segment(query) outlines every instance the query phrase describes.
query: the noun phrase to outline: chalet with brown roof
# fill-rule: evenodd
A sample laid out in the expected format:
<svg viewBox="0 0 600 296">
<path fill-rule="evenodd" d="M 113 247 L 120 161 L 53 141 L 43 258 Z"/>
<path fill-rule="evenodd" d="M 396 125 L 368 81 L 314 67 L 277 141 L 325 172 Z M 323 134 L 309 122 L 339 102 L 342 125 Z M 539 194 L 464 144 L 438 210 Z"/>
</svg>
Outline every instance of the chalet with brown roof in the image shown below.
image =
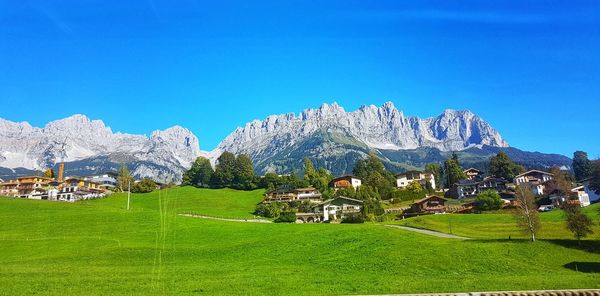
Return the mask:
<svg viewBox="0 0 600 296">
<path fill-rule="evenodd" d="M 329 187 L 331 187 L 335 189 L 333 190 L 337 190 L 341 188 L 347 188 L 352 187 L 356 189 L 362 185 L 362 179 L 359 178 L 354 176 L 348 175 L 336 178 L 331 181 L 330 180 Z"/>
<path fill-rule="evenodd" d="M 417 201 L 411 205 L 411 212 L 421 214 L 429 214 L 442 213 L 446 212 L 445 204 L 447 200 L 444 198 L 435 195 L 433 196 L 429 196 Z"/>
<path fill-rule="evenodd" d="M 474 168 L 470 168 L 463 171 L 466 176 L 468 180 L 480 180 L 482 175 L 482 172 L 479 170 Z"/>
</svg>

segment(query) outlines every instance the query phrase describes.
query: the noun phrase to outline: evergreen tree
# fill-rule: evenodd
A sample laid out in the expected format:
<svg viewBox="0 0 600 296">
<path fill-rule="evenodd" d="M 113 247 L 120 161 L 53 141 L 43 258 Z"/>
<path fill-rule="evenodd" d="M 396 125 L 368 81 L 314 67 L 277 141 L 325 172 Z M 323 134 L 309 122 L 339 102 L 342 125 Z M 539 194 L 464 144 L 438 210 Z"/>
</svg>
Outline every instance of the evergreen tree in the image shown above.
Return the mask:
<svg viewBox="0 0 600 296">
<path fill-rule="evenodd" d="M 205 187 L 209 185 L 214 172 L 211 165 L 209 160 L 203 157 L 198 157 L 192 165 L 190 169 L 184 173 L 183 178 L 182 185 L 194 186 L 199 187 Z"/>
<path fill-rule="evenodd" d="M 572 165 L 575 176 L 575 180 L 579 181 L 587 178 L 592 175 L 592 167 L 591 162 L 588 158 L 588 154 L 583 151 L 574 151 L 573 161 Z"/>
<path fill-rule="evenodd" d="M 236 168 L 236 157 L 231 153 L 226 151 L 221 154 L 217 160 L 217 162 L 213 176 L 211 180 L 211 185 L 218 188 L 227 187 L 231 186 L 234 180 L 234 172 Z"/>
<path fill-rule="evenodd" d="M 593 161 L 591 166 L 592 166 L 591 175 L 590 186 L 589 184 L 590 189 L 594 190 L 596 194 L 600 194 L 600 159 L 596 159 L 598 160 Z"/>
<path fill-rule="evenodd" d="M 447 188 L 451 188 L 453 185 L 461 180 L 465 180 L 466 176 L 463 171 L 458 161 L 458 157 L 456 153 L 453 153 L 452 157 L 444 162 L 444 170 L 445 180 Z"/>
<path fill-rule="evenodd" d="M 303 164 L 304 172 L 304 180 L 305 180 L 312 183 L 312 181 L 315 177 L 316 173 L 315 168 L 311 160 L 307 157 L 305 157 L 304 160 L 304 166 Z"/>
<path fill-rule="evenodd" d="M 490 165 L 489 170 L 491 175 L 499 178 L 503 178 L 512 182 L 513 178 L 524 171 L 522 167 L 514 163 L 508 156 L 505 152 L 501 151 L 495 156 L 490 159 Z"/>
</svg>

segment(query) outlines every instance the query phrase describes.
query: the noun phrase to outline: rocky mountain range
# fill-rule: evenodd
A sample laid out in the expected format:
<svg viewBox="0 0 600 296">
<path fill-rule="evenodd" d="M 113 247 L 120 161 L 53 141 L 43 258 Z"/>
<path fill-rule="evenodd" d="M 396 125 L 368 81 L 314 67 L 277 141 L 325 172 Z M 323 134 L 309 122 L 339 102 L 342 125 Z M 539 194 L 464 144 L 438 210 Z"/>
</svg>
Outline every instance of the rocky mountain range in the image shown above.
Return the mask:
<svg viewBox="0 0 600 296">
<path fill-rule="evenodd" d="M 177 125 L 162 131 L 155 131 L 149 136 L 115 133 L 100 120 L 92 120 L 82 115 L 74 115 L 67 118 L 50 122 L 42 128 L 33 127 L 26 122 L 18 123 L 0 119 L 0 167 L 4 168 L 0 174 L 6 176 L 18 168 L 26 173 L 55 167 L 61 160 L 61 155 L 67 164 L 67 173 L 74 175 L 85 175 L 118 169 L 119 163 L 127 163 L 136 177 L 151 177 L 163 181 L 180 180 L 181 172 L 190 167 L 195 158 L 203 154 L 199 149 L 199 140 L 188 130 Z"/>
<path fill-rule="evenodd" d="M 187 129 L 177 126 L 161 131 L 156 131 L 149 136 L 115 133 L 100 120 L 91 120 L 81 114 L 48 123 L 44 128 L 33 127 L 26 122 L 18 123 L 0 119 L 0 177 L 5 178 L 55 167 L 63 150 L 68 175 L 88 175 L 118 168 L 119 163 L 127 163 L 136 177 L 150 177 L 160 181 L 179 181 L 182 174 L 198 156 L 205 156 L 213 160 L 225 150 L 236 154 L 247 153 L 254 161 L 256 172 L 260 174 L 270 171 L 282 174 L 301 170 L 302 159 L 309 156 L 318 166 L 324 166 L 335 174 L 350 173 L 355 161 L 363 157 L 370 151 L 375 151 L 390 170 L 398 171 L 421 168 L 428 162 L 442 162 L 452 151 L 456 151 L 465 165 L 482 167 L 492 155 L 501 150 L 506 151 L 513 159 L 528 166 L 541 168 L 553 165 L 570 166 L 570 159 L 560 155 L 525 152 L 509 146 L 497 131 L 482 119 L 469 111 L 447 110 L 437 117 L 429 118 L 407 117 L 390 102 L 380 107 L 366 105 L 350 113 L 335 103 L 330 105 L 324 104 L 318 109 L 308 109 L 297 115 L 293 113 L 270 116 L 263 120 L 255 120 L 237 129 L 223 140 L 213 152 L 201 152 L 197 137 Z"/>
</svg>

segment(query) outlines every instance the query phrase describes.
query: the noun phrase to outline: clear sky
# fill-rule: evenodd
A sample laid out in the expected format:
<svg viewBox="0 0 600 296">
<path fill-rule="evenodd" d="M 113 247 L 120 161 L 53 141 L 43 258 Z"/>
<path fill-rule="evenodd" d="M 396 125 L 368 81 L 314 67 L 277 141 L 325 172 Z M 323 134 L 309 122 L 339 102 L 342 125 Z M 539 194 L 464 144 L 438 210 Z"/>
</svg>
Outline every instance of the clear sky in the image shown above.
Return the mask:
<svg viewBox="0 0 600 296">
<path fill-rule="evenodd" d="M 348 111 L 360 106 L 391 101 L 406 114 L 426 117 L 438 115 L 446 108 L 471 110 L 493 125 L 512 146 L 526 150 L 571 155 L 575 149 L 587 150 L 592 158 L 600 156 L 600 1 L 395 1 L 192 1 L 111 1 L 107 0 L 37 1 L 0 1 L 0 118 L 16 121 L 27 121 L 35 126 L 76 113 L 103 120 L 116 131 L 145 134 L 177 124 L 189 128 L 199 137 L 202 149 L 210 150 L 239 125 L 277 113 L 299 112 L 306 108 L 336 101 Z"/>
</svg>

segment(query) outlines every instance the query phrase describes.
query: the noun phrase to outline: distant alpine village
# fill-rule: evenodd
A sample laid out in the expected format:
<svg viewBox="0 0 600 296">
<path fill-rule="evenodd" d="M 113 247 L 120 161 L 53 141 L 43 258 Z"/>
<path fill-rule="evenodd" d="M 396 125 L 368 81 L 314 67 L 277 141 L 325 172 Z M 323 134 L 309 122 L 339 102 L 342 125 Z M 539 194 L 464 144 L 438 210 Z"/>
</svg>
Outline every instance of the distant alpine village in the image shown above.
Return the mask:
<svg viewBox="0 0 600 296">
<path fill-rule="evenodd" d="M 477 213 L 522 207 L 530 198 L 538 211 L 548 211 L 569 205 L 584 207 L 600 201 L 598 182 L 599 161 L 590 161 L 585 152 L 578 151 L 574 154 L 573 172 L 554 167 L 547 171 L 526 169 L 513 161 L 502 151 L 490 159 L 487 172 L 474 168 L 462 168 L 456 153 L 442 164 L 431 163 L 422 171 L 409 171 L 395 175 L 386 169 L 380 159 L 372 152 L 364 159 L 357 161 L 352 175 L 333 177 L 325 168 L 316 168 L 310 159 L 304 158 L 302 177 L 294 173 L 285 175 L 269 173 L 263 176 L 255 176 L 253 164 L 249 156 L 224 152 L 218 159 L 214 167 L 207 158 L 199 157 L 183 175 L 181 186 L 191 186 L 203 188 L 231 188 L 241 190 L 265 189 L 264 200 L 256 206 L 255 214 L 279 222 L 313 223 L 318 222 L 343 222 L 352 223 L 402 218 L 419 215 L 451 213 Z M 57 176 L 50 168 L 41 176 L 27 176 L 0 182 L 0 196 L 55 201 L 73 202 L 104 197 L 114 192 L 126 192 L 143 193 L 161 189 L 176 184 L 162 184 L 149 179 L 134 180 L 124 164 L 119 171 L 81 177 L 64 177 L 65 164 L 61 162 Z"/>
</svg>

